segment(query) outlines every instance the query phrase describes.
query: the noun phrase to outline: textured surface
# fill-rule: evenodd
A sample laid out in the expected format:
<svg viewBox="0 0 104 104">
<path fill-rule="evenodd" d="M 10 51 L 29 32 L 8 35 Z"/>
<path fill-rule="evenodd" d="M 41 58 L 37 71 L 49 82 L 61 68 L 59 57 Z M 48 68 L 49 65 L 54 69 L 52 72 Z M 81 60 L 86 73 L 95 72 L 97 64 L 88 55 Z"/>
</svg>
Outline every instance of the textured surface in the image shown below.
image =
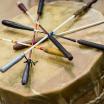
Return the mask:
<svg viewBox="0 0 104 104">
<path fill-rule="evenodd" d="M 13 101 L 14 98 L 15 104 L 34 104 L 30 100 L 30 99 L 37 103 L 38 104 L 38 100 L 35 99 L 36 95 L 40 94 L 45 94 L 50 98 L 56 98 L 58 97 L 54 95 L 60 94 L 59 95 L 63 92 L 63 95 L 68 96 L 74 93 L 75 93 L 74 90 L 84 85 L 85 86 L 89 83 L 91 82 L 91 76 L 89 75 L 97 75 L 95 74 L 99 69 L 99 67 L 94 67 L 101 64 L 102 64 L 102 60 L 101 60 L 103 56 L 102 52 L 95 49 L 91 49 L 87 47 L 80 46 L 71 42 L 62 40 L 63 39 L 58 39 L 68 51 L 70 51 L 74 57 L 74 60 L 70 62 L 67 59 L 47 54 L 39 50 L 35 49 L 34 48 L 33 60 L 38 60 L 39 62 L 34 67 L 31 71 L 31 77 L 29 82 L 27 86 L 22 86 L 21 83 L 22 74 L 23 74 L 24 65 L 26 65 L 22 63 L 26 60 L 23 60 L 8 71 L 4 74 L 0 73 L 0 93 L 1 97 L 10 103 L 6 103 L 8 104 L 14 104 Z M 63 2 L 54 2 L 46 5 L 44 14 L 40 21 L 43 26 L 48 30 L 50 31 L 68 17 L 72 15 L 76 10 L 80 8 L 83 4 L 75 2 L 69 1 Z M 104 25 L 99 25 L 101 26 L 94 27 L 83 31 L 68 35 L 65 36 L 70 37 L 71 37 L 84 39 L 98 42 L 99 43 L 104 43 Z M 92 23 L 103 20 L 104 18 L 100 13 L 92 9 L 85 15 L 77 21 L 70 23 L 60 30 L 61 31 L 69 29 L 70 27 L 73 28 L 88 24 L 88 23 Z M 31 39 L 33 34 L 34 33 L 23 31 L 21 31 L 10 29 L 6 27 L 1 27 L 0 30 L 0 37 L 4 37 L 17 40 L 24 40 Z M 2 66 L 5 64 L 21 52 L 22 51 L 15 52 L 12 48 L 12 44 L 6 43 L 2 41 L 0 41 L 0 46 L 1 52 L 0 57 L 1 61 L 0 62 L 0 66 Z M 14 21 L 25 24 L 33 24 L 29 20 L 28 18 L 23 15 L 18 15 L 14 20 Z M 45 46 L 54 47 L 54 45 L 49 41 L 45 43 L 41 45 Z M 36 12 L 33 11 L 36 10 L 36 7 L 30 10 L 34 17 L 35 17 Z M 43 99 L 43 104 L 49 104 L 44 102 L 44 96 Z M 67 87 L 67 89 L 65 93 L 64 91 Z M 12 98 L 13 94 L 14 96 L 13 100 Z M 90 73 L 95 72 L 92 74 Z M 69 92 L 67 92 L 68 89 Z M 28 103 L 25 102 L 30 102 Z"/>
</svg>

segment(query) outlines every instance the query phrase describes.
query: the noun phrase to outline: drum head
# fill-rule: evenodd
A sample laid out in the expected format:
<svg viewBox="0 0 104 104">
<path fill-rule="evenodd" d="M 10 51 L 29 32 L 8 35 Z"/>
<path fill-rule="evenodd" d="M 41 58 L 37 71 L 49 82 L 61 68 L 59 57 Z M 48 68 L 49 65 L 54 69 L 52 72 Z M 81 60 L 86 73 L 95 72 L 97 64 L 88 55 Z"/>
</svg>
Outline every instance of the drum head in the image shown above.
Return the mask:
<svg viewBox="0 0 104 104">
<path fill-rule="evenodd" d="M 67 88 L 70 88 L 72 84 L 77 82 L 79 81 L 76 86 L 80 85 L 80 80 L 84 83 L 86 75 L 88 79 L 89 74 L 92 70 L 92 67 L 97 63 L 99 59 L 102 55 L 102 52 L 95 49 L 90 48 L 82 46 L 72 42 L 58 38 L 57 38 L 60 43 L 70 52 L 71 52 L 74 58 L 73 61 L 69 61 L 65 58 L 45 53 L 41 50 L 35 49 L 33 51 L 32 57 L 34 61 L 38 61 L 38 62 L 31 70 L 29 81 L 29 82 L 26 86 L 22 86 L 21 83 L 22 76 L 24 69 L 25 65 L 24 63 L 25 59 L 24 59 L 9 70 L 6 73 L 0 74 L 0 89 L 2 93 L 5 92 L 9 92 L 14 93 L 13 95 L 17 96 L 21 95 L 22 96 L 27 97 L 45 94 L 54 94 L 58 92 L 59 93 L 63 91 Z M 72 1 L 56 1 L 58 2 L 54 2 L 48 3 L 46 4 L 44 10 L 44 14 L 41 19 L 40 22 L 48 31 L 51 31 L 70 16 L 77 10 L 83 6 L 83 4 L 81 3 L 76 2 Z M 80 18 L 79 18 L 75 21 L 71 21 L 57 32 L 57 34 L 66 30 L 79 27 L 85 25 L 86 25 L 103 20 L 104 18 L 101 13 L 93 9 L 90 10 L 90 11 Z M 64 36 L 71 37 L 78 39 L 84 39 L 89 40 L 100 43 L 104 43 L 103 38 L 104 40 L 104 25 L 100 25 L 95 27 L 84 30 L 76 33 L 70 34 Z M 18 40 L 20 41 L 30 39 L 33 37 L 33 33 L 31 32 L 24 31 L 20 30 L 10 29 L 6 27 L 1 26 L 0 31 L 1 29 L 0 36 L 1 37 L 5 37 L 11 39 Z M 0 66 L 2 66 L 7 63 L 24 50 L 20 51 L 14 51 L 12 47 L 12 44 L 7 43 L 3 41 L 0 41 L 0 52 L 1 50 L 0 59 Z M 25 24 L 32 25 L 32 22 L 26 16 L 22 14 L 13 19 L 14 21 Z M 54 47 L 56 47 L 51 43 L 49 39 L 48 41 L 42 44 L 41 45 L 41 46 Z M 31 14 L 33 14 L 34 18 L 36 17 L 36 12 L 37 8 L 36 6 L 30 10 Z M 43 33 L 38 36 L 43 36 Z"/>
</svg>

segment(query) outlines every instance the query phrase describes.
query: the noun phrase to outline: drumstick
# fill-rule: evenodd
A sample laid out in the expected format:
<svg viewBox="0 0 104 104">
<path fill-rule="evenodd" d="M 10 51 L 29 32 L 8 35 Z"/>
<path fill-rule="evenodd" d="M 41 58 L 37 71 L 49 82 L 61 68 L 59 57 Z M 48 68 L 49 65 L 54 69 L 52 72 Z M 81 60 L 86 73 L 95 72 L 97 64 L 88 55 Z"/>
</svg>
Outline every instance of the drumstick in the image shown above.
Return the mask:
<svg viewBox="0 0 104 104">
<path fill-rule="evenodd" d="M 61 44 L 62 43 L 60 43 L 51 35 L 55 34 L 52 32 L 48 33 L 39 23 L 40 28 L 47 34 L 48 38 L 49 39 L 50 39 L 53 44 L 62 52 L 64 56 L 70 60 L 74 59 L 73 58 L 72 54 L 65 49 Z"/>
<path fill-rule="evenodd" d="M 93 42 L 81 39 L 77 40 L 78 39 L 69 38 L 61 36 L 57 36 L 64 39 L 69 40 L 73 42 L 79 43 L 79 44 L 83 45 L 94 48 L 101 50 L 103 50 L 104 52 L 104 45 Z"/>
<path fill-rule="evenodd" d="M 52 32 L 54 32 L 58 30 L 64 25 L 75 18 L 80 16 L 84 13 L 85 13 L 90 9 L 92 5 L 98 1 L 99 0 L 92 0 L 92 1 L 88 3 L 88 4 L 84 6 L 80 9 L 75 12 L 72 16 L 67 19 L 61 24 Z M 28 16 L 30 17 L 30 18 L 33 22 L 33 24 L 35 20 L 34 19 L 30 13 L 29 14 L 28 10 L 23 3 L 19 2 L 18 3 L 18 8 L 19 6 L 20 10 L 24 11 L 22 12 L 24 13 Z"/>
<path fill-rule="evenodd" d="M 22 82 L 22 85 L 26 85 L 28 82 L 29 76 L 30 72 L 29 74 L 30 70 L 30 69 L 33 63 L 34 65 L 39 61 L 34 62 L 30 59 L 27 59 L 26 63 L 25 61 L 26 65 L 23 73 L 21 84 Z"/>
<path fill-rule="evenodd" d="M 43 33 L 43 31 L 37 30 L 29 26 L 21 25 L 23 24 L 18 23 L 8 20 L 2 20 L 2 24 L 9 27 L 17 29 L 27 30 L 30 31 Z"/>
<path fill-rule="evenodd" d="M 60 33 L 57 35 L 62 35 L 74 33 L 79 31 L 87 29 L 93 27 L 100 25 L 104 23 L 104 19 L 103 21 L 101 21 L 94 23 L 83 26 L 73 29 Z"/>
<path fill-rule="evenodd" d="M 32 49 L 29 53 L 29 57 L 28 57 L 24 71 L 24 73 L 22 77 L 22 85 L 26 85 L 28 81 L 29 76 L 29 72 L 31 71 L 29 71 L 31 67 L 32 65 L 32 61 L 31 57 L 32 53 Z M 36 31 L 38 29 L 39 25 L 38 25 L 40 17 L 41 17 L 43 9 L 44 4 L 44 0 L 39 0 L 38 8 L 37 12 L 37 16 L 35 24 Z M 37 34 L 37 32 L 35 32 L 35 33 L 32 40 L 32 45 L 34 45 L 35 37 Z M 30 65 L 31 63 L 31 66 Z"/>
<path fill-rule="evenodd" d="M 22 82 L 22 85 L 25 85 L 28 81 L 30 72 L 29 74 L 31 66 L 31 62 L 32 64 L 31 59 L 27 59 L 26 63 L 25 61 L 26 65 L 23 73 L 21 84 Z"/>
</svg>

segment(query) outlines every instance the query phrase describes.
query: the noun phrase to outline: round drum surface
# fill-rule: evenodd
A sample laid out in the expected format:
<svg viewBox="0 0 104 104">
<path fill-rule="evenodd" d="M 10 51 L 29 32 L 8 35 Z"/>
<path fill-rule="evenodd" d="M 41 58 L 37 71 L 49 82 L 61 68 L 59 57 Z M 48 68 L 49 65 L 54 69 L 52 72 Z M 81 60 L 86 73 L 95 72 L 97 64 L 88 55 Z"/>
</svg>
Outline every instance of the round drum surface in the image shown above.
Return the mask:
<svg viewBox="0 0 104 104">
<path fill-rule="evenodd" d="M 83 77 L 91 71 L 91 69 L 99 59 L 102 55 L 102 52 L 95 49 L 93 49 L 86 47 L 70 42 L 66 40 L 60 39 L 58 37 L 58 41 L 70 52 L 71 52 L 74 58 L 73 61 L 68 61 L 67 59 L 57 56 L 48 54 L 41 51 L 42 50 L 34 49 L 33 52 L 32 57 L 34 61 L 38 61 L 38 62 L 31 70 L 30 77 L 28 85 L 24 86 L 21 85 L 21 80 L 25 65 L 24 63 L 25 59 L 18 63 L 5 73 L 0 73 L 0 88 L 8 91 L 13 92 L 22 96 L 36 96 L 37 94 L 41 94 L 56 93 L 57 91 L 61 91 L 67 87 L 70 87 L 71 84 L 76 82 L 78 80 Z M 51 31 L 70 16 L 77 10 L 83 6 L 83 4 L 81 3 L 70 1 L 56 1 L 58 2 L 53 2 L 46 4 L 44 10 L 44 14 L 40 21 L 41 24 L 49 31 Z M 101 25 L 88 29 L 75 33 L 65 35 L 68 37 L 72 37 L 78 39 L 84 39 L 97 42 L 100 43 L 104 43 L 103 38 L 104 40 L 104 25 Z M 91 10 L 86 14 L 77 20 L 73 22 L 70 22 L 58 31 L 57 34 L 60 32 L 85 25 L 100 21 L 104 19 L 104 18 L 101 13 L 93 9 L 89 9 Z M 11 39 L 22 41 L 23 40 L 31 39 L 34 33 L 25 31 L 19 30 L 10 29 L 6 27 L 1 26 L 0 33 L 0 37 L 5 37 Z M 0 66 L 4 65 L 14 58 L 20 53 L 23 51 L 14 51 L 12 48 L 12 44 L 2 41 L 0 41 L 0 52 L 1 50 L 0 59 Z M 14 20 L 14 21 L 25 24 L 32 25 L 32 23 L 27 17 L 22 14 L 22 15 L 17 16 Z M 49 39 L 48 41 L 40 45 L 50 47 L 56 47 L 51 43 Z M 37 8 L 36 6 L 30 10 L 31 14 L 33 14 L 34 18 L 36 17 L 36 12 Z M 43 36 L 41 33 L 39 36 Z"/>
</svg>

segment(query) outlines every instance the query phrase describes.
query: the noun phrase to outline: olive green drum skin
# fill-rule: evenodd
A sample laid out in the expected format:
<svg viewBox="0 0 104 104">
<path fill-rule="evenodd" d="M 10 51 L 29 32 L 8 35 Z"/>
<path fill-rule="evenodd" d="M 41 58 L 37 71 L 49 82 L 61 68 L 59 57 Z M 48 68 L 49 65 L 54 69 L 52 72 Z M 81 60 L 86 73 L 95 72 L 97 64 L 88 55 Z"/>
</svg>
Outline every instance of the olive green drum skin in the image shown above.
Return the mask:
<svg viewBox="0 0 104 104">
<path fill-rule="evenodd" d="M 3 104 L 58 104 L 66 104 L 71 102 L 74 104 L 83 104 L 96 97 L 97 95 L 98 94 L 95 94 L 94 90 L 99 82 L 100 87 L 102 87 L 103 87 L 102 82 L 103 81 L 99 81 L 103 71 L 104 64 L 104 59 L 103 52 L 102 52 L 98 50 L 89 48 L 58 38 L 58 41 L 70 52 L 71 52 L 74 58 L 71 62 L 66 59 L 58 56 L 48 54 L 43 52 L 40 50 L 34 48 L 32 56 L 33 60 L 38 62 L 32 69 L 30 73 L 29 83 L 25 86 L 22 86 L 21 83 L 22 76 L 24 69 L 25 65 L 24 63 L 25 59 L 24 59 L 9 70 L 5 73 L 0 73 L 0 103 Z M 44 9 L 44 14 L 41 19 L 40 22 L 49 32 L 51 31 L 57 26 L 70 16 L 77 10 L 83 6 L 83 4 L 81 3 L 76 2 L 72 1 L 58 1 L 56 2 L 46 3 Z M 65 35 L 65 36 L 74 38 L 79 39 L 84 39 L 104 44 L 104 25 L 100 25 L 95 27 L 81 31 L 76 33 L 70 34 Z M 103 20 L 104 18 L 101 13 L 93 9 L 91 9 L 88 13 L 83 16 L 75 21 L 72 21 L 59 30 L 57 33 L 62 32 L 66 30 L 79 27 L 83 25 L 85 25 Z M 20 30 L 17 30 L 2 26 L 0 26 L 0 37 L 4 37 L 20 41 L 24 41 L 32 39 L 33 35 L 32 37 L 33 32 L 29 32 Z M 24 50 L 18 51 L 14 51 L 12 45 L 3 41 L 0 41 L 0 65 L 1 67 L 6 63 L 13 59 L 16 56 Z M 13 20 L 20 23 L 33 26 L 32 22 L 24 15 L 22 14 L 13 19 Z M 40 45 L 43 46 L 55 47 L 50 40 L 49 40 L 42 44 Z M 30 10 L 30 12 L 34 17 L 35 19 L 36 15 L 37 6 L 36 6 Z M 89 92 L 95 96 L 89 97 Z M 43 37 L 43 34 L 39 34 L 39 37 Z M 102 88 L 100 88 L 98 96 L 101 90 L 102 92 Z M 87 100 L 83 99 L 87 98 Z"/>
</svg>

